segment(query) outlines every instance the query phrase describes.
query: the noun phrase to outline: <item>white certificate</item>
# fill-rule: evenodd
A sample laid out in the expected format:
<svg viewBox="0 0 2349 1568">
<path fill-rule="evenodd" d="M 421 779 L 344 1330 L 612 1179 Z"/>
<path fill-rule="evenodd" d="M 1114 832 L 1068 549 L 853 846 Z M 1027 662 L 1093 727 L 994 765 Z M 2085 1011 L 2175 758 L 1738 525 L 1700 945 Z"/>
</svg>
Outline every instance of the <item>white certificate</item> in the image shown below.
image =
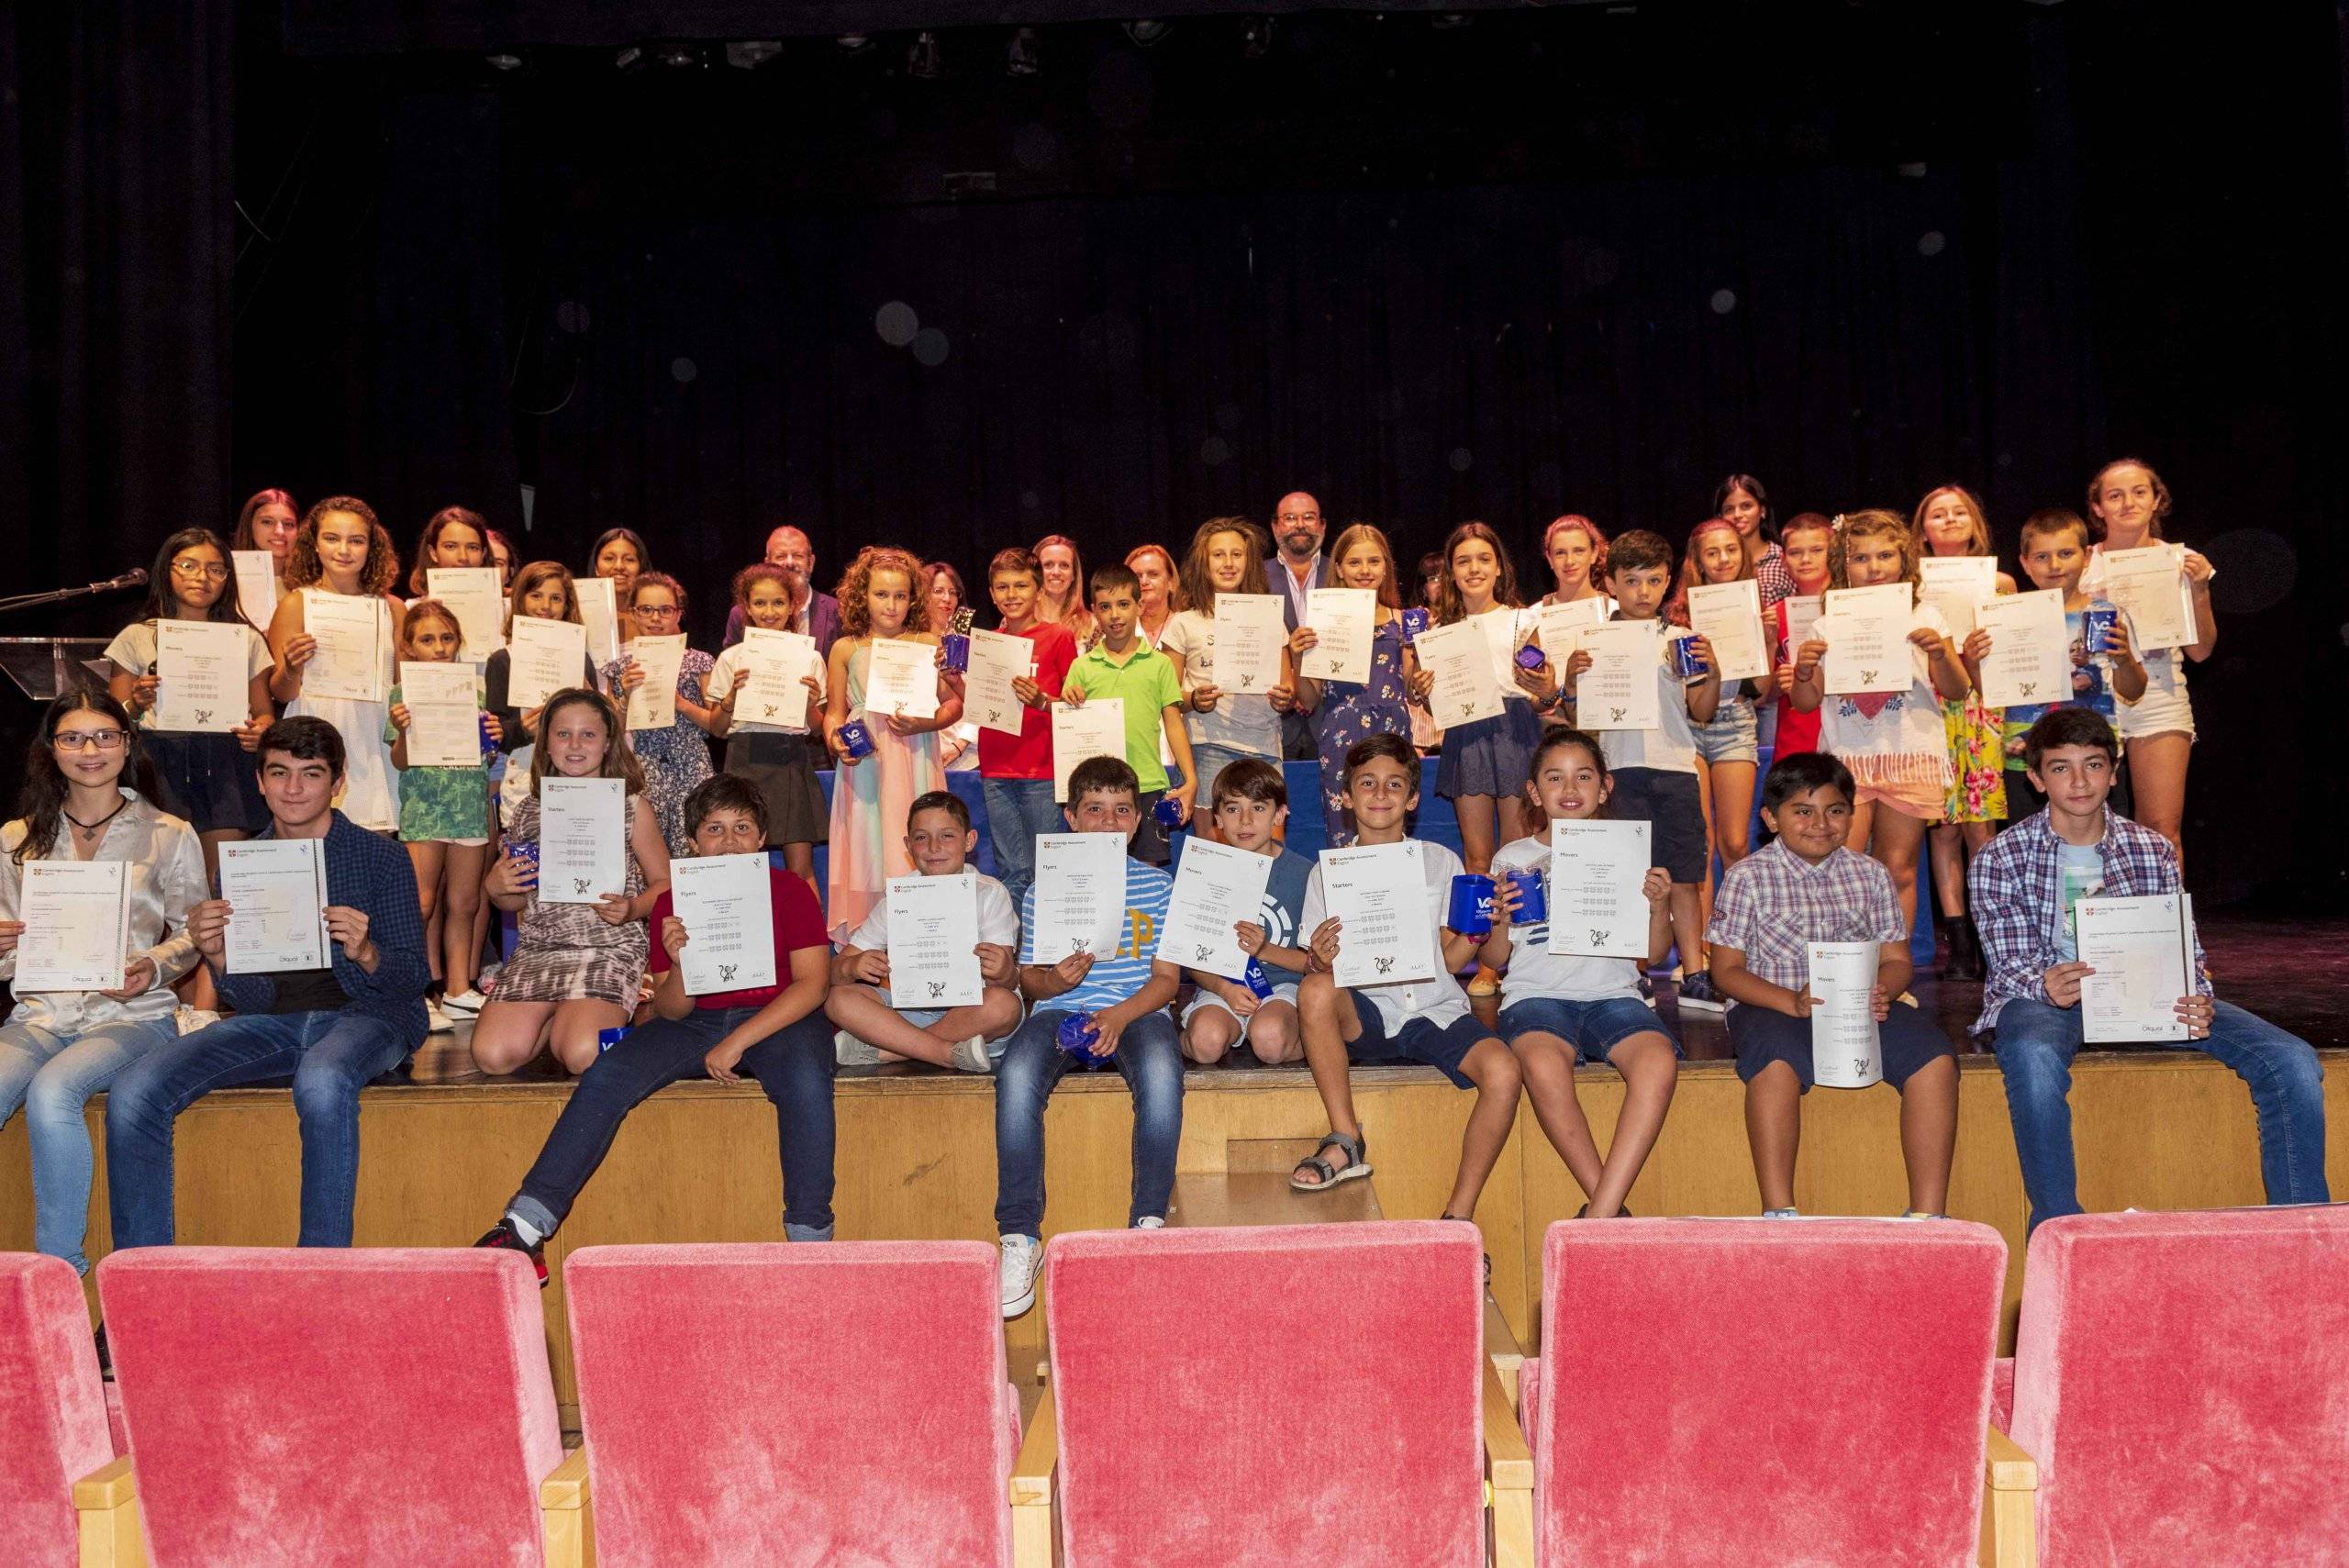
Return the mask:
<svg viewBox="0 0 2349 1568">
<path fill-rule="evenodd" d="M 964 678 L 966 716 L 983 728 L 1015 736 L 1021 734 L 1027 711 L 1011 684 L 1016 678 L 1033 678 L 1035 657 L 1032 639 L 974 628 L 970 634 L 969 658 Z"/>
<path fill-rule="evenodd" d="M 462 635 L 461 660 L 478 664 L 505 645 L 504 624 L 507 605 L 495 567 L 462 568 L 429 567 L 426 573 L 428 596 L 438 600 L 456 617 Z"/>
<path fill-rule="evenodd" d="M 328 901 L 323 858 L 323 839 L 264 840 L 223 842 L 218 851 L 219 895 L 230 907 L 224 945 L 225 972 L 233 974 L 328 969 L 333 952 L 323 915 Z"/>
<path fill-rule="evenodd" d="M 594 903 L 606 895 L 625 892 L 628 879 L 626 830 L 628 816 L 624 780 L 562 777 L 550 773 L 540 784 L 540 826 L 538 895 L 542 903 Z"/>
<path fill-rule="evenodd" d="M 1431 981 L 1437 974 L 1436 932 L 1438 917 L 1431 912 L 1419 840 L 1406 840 L 1398 843 L 1322 851 L 1319 861 L 1327 915 L 1340 919 L 1339 951 L 1332 972 L 1337 985 L 1352 987 Z"/>
<path fill-rule="evenodd" d="M 1124 761 L 1126 736 L 1123 698 L 1091 698 L 1078 706 L 1058 702 L 1051 706 L 1055 802 L 1069 804 L 1069 778 L 1076 766 L 1092 756 L 1109 756 Z"/>
<path fill-rule="evenodd" d="M 1691 585 L 1687 601 L 1692 630 L 1710 639 L 1721 681 L 1729 683 L 1759 678 L 1771 672 L 1768 641 L 1764 630 L 1757 584 L 1750 579 L 1725 584 Z"/>
<path fill-rule="evenodd" d="M 238 623 L 161 619 L 155 623 L 158 681 L 155 728 L 162 731 L 228 733 L 245 721 L 249 716 L 250 678 L 246 628 Z"/>
<path fill-rule="evenodd" d="M 517 710 L 526 711 L 542 706 L 555 693 L 580 684 L 588 649 L 588 630 L 577 623 L 516 615 L 510 632 L 507 701 Z"/>
<path fill-rule="evenodd" d="M 1501 606 L 1466 618 L 1482 631 L 1491 662 L 1494 682 L 1504 696 L 1524 695 L 1516 679 L 1518 667 L 1513 657 L 1532 631 L 1534 623 L 1515 607 Z"/>
<path fill-rule="evenodd" d="M 581 618 L 586 632 L 586 651 L 599 671 L 620 656 L 615 584 L 611 579 L 597 577 L 573 579 L 573 586 Z"/>
<path fill-rule="evenodd" d="M 247 620 L 257 629 L 266 632 L 276 608 L 280 595 L 275 559 L 272 552 L 264 550 L 232 550 L 232 568 L 238 590 L 239 608 Z"/>
<path fill-rule="evenodd" d="M 1873 996 L 1880 954 L 1878 942 L 1809 942 L 1809 993 L 1819 1001 L 1809 1013 L 1815 1084 L 1824 1087 L 1864 1088 L 1883 1081 L 1879 1028 L 1874 1016 Z"/>
<path fill-rule="evenodd" d="M 1287 640 L 1285 595 L 1217 593 L 1212 627 L 1215 684 L 1226 695 L 1264 695 L 1282 681 L 1281 651 Z"/>
<path fill-rule="evenodd" d="M 1643 960 L 1648 956 L 1651 908 L 1642 888 L 1651 862 L 1651 824 L 1644 820 L 1553 820 L 1548 903 L 1549 916 L 1547 951 L 1556 955 L 1578 955 Z"/>
<path fill-rule="evenodd" d="M 2183 573 L 2183 546 L 2157 543 L 2133 549 L 2099 551 L 2096 563 L 2101 573 L 2101 594 L 2127 614 L 2131 627 L 2132 650 L 2185 648 L 2197 639 L 2191 584 Z"/>
<path fill-rule="evenodd" d="M 940 1009 L 981 1004 L 985 985 L 976 951 L 979 938 L 976 875 L 967 870 L 956 875 L 892 877 L 885 884 L 891 1006 L 902 1009 Z"/>
<path fill-rule="evenodd" d="M 1785 609 L 1787 636 L 1781 652 L 1782 662 L 1790 664 L 1796 662 L 1795 655 L 1809 638 L 1816 624 L 1824 615 L 1824 595 L 1792 595 L 1782 602 Z"/>
<path fill-rule="evenodd" d="M 1610 621 L 1580 633 L 1580 651 L 1590 655 L 1591 664 L 1577 679 L 1575 711 L 1583 728 L 1598 730 L 1657 728 L 1662 723 L 1657 673 L 1664 652 L 1661 621 Z"/>
<path fill-rule="evenodd" d="M 2091 1044 L 2181 1041 L 2188 1038 L 2186 1025 L 2176 1016 L 2176 1004 L 2193 991 L 2189 912 L 2180 894 L 2156 895 L 2083 898 L 2074 906 L 2077 958 L 2093 971 L 2082 980 L 2080 997 L 2084 1041 Z"/>
<path fill-rule="evenodd" d="M 1603 595 L 1561 603 L 1542 603 L 1528 606 L 1522 615 L 1538 633 L 1545 657 L 1560 675 L 1580 644 L 1580 635 L 1585 629 L 1606 623 L 1611 612 L 1610 599 Z"/>
<path fill-rule="evenodd" d="M 869 646 L 863 707 L 865 713 L 882 717 L 896 715 L 910 718 L 928 718 L 936 716 L 939 701 L 936 675 L 937 644 L 911 639 L 874 638 Z"/>
<path fill-rule="evenodd" d="M 2061 590 L 2051 589 L 1985 597 L 1978 606 L 1978 625 L 1990 635 L 1990 649 L 1980 662 L 1981 696 L 1984 706 L 1993 708 L 2067 700 L 2071 690 L 2070 643 Z"/>
<path fill-rule="evenodd" d="M 1811 636 L 1828 644 L 1820 668 L 1824 692 L 1829 695 L 1906 693 L 1915 680 L 1911 646 L 1905 640 L 1915 626 L 1911 590 L 1905 583 L 1855 589 L 1828 591 L 1825 614 L 1811 628 Z"/>
<path fill-rule="evenodd" d="M 654 637 L 640 636 L 628 645 L 628 653 L 644 673 L 643 682 L 628 694 L 626 727 L 630 730 L 666 728 L 675 721 L 677 684 L 687 639 L 684 634 Z"/>
<path fill-rule="evenodd" d="M 26 927 L 19 939 L 14 989 L 18 993 L 104 991 L 122 988 L 127 958 L 128 906 L 127 862 L 119 861 L 28 860 L 23 863 L 19 918 Z"/>
<path fill-rule="evenodd" d="M 1116 955 L 1124 928 L 1126 840 L 1115 833 L 1039 834 L 1035 840 L 1034 918 L 1029 950 L 1033 963 L 1050 965 L 1074 952 L 1086 951 L 1098 961 Z"/>
<path fill-rule="evenodd" d="M 304 596 L 304 630 L 316 639 L 316 651 L 302 672 L 303 695 L 312 698 L 382 702 L 385 696 L 384 676 L 389 646 L 386 605 L 380 595 L 317 593 Z"/>
<path fill-rule="evenodd" d="M 1159 956 L 1179 964 L 1236 981 L 1241 978 L 1248 958 L 1237 940 L 1235 928 L 1240 921 L 1258 921 L 1275 857 L 1207 840 L 1194 836 L 1185 847 L 1160 939 Z"/>
<path fill-rule="evenodd" d="M 1431 674 L 1433 682 L 1428 699 L 1431 717 L 1439 728 L 1448 729 L 1499 715 L 1503 710 L 1503 694 L 1495 680 L 1490 649 L 1484 628 L 1467 620 L 1430 627 L 1414 639 L 1419 665 Z"/>
<path fill-rule="evenodd" d="M 1316 645 L 1300 656 L 1298 675 L 1319 681 L 1367 684 L 1372 666 L 1377 607 L 1375 589 L 1320 588 L 1308 591 L 1307 622 L 1316 634 Z"/>
<path fill-rule="evenodd" d="M 1942 615 L 1954 642 L 1962 646 L 1976 625 L 1976 606 L 1997 596 L 1997 562 L 1992 556 L 1924 556 L 1918 561 L 1920 579 L 1918 601 L 1933 606 Z"/>
<path fill-rule="evenodd" d="M 689 996 L 769 987 L 778 984 L 769 862 L 765 853 L 678 857 L 671 864 L 672 911 L 685 926 L 689 939 L 677 961 L 683 987 Z"/>
<path fill-rule="evenodd" d="M 408 767 L 473 767 L 482 764 L 479 696 L 473 667 L 461 662 L 402 662 L 399 667 L 402 702 L 408 711 L 409 722 L 404 736 Z"/>
<path fill-rule="evenodd" d="M 825 685 L 826 667 L 814 638 L 787 630 L 746 627 L 738 657 L 750 677 L 735 695 L 734 720 L 806 729 L 810 694 L 802 678 L 813 677 L 819 694 Z"/>
</svg>

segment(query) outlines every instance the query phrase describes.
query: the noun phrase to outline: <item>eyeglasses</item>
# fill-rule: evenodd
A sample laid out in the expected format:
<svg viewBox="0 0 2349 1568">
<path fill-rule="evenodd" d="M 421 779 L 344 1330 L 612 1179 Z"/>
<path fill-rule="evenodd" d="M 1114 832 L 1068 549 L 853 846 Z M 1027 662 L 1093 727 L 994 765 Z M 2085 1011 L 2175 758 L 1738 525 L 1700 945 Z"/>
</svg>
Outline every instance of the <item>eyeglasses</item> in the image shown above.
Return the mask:
<svg viewBox="0 0 2349 1568">
<path fill-rule="evenodd" d="M 215 582 L 225 582 L 229 574 L 228 567 L 216 563 L 206 563 L 190 560 L 176 560 L 172 564 L 171 570 L 175 575 Z"/>
<path fill-rule="evenodd" d="M 124 745 L 127 731 L 119 728 L 104 728 L 75 732 L 58 732 L 52 736 L 52 744 L 57 750 L 70 751 L 94 749 L 106 751 L 117 749 Z"/>
<path fill-rule="evenodd" d="M 676 606 L 639 606 L 632 607 L 631 613 L 639 618 L 662 618 L 674 617 L 679 613 Z"/>
</svg>

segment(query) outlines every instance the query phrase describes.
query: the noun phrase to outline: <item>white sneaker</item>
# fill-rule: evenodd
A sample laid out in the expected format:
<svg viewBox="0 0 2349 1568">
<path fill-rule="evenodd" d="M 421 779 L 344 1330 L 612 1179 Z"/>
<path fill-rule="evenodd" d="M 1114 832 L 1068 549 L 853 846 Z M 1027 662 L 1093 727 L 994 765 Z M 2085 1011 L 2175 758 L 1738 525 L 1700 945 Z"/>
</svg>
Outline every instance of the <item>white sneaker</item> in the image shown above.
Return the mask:
<svg viewBox="0 0 2349 1568">
<path fill-rule="evenodd" d="M 987 1043 L 983 1037 L 974 1036 L 959 1042 L 952 1047 L 952 1061 L 954 1067 L 962 1071 L 976 1073 L 987 1073 L 993 1072 L 994 1062 L 987 1050 Z"/>
<path fill-rule="evenodd" d="M 454 1019 L 475 1017 L 486 1004 L 487 997 L 477 989 L 469 989 L 463 993 L 441 997 L 440 1004 L 443 1012 Z"/>
<path fill-rule="evenodd" d="M 1163 1216 L 1146 1216 L 1136 1221 L 1131 1229 L 1154 1231 L 1164 1229 L 1165 1221 Z"/>
<path fill-rule="evenodd" d="M 1036 1279 L 1041 1261 L 1041 1241 L 1036 1238 L 1009 1234 L 1000 1238 L 1000 1290 L 1003 1318 L 1016 1318 L 1032 1308 L 1036 1296 Z"/>
<path fill-rule="evenodd" d="M 435 1034 L 451 1032 L 454 1027 L 453 1021 L 442 1009 L 438 998 L 427 997 L 427 1006 L 429 1032 Z"/>
<path fill-rule="evenodd" d="M 219 1020 L 220 1015 L 216 1010 L 195 1008 L 183 1004 L 174 1010 L 173 1022 L 178 1034 L 184 1036 L 193 1033 Z"/>
<path fill-rule="evenodd" d="M 880 1062 L 880 1054 L 876 1049 L 844 1029 L 837 1030 L 834 1037 L 836 1064 L 842 1066 L 874 1066 Z"/>
</svg>

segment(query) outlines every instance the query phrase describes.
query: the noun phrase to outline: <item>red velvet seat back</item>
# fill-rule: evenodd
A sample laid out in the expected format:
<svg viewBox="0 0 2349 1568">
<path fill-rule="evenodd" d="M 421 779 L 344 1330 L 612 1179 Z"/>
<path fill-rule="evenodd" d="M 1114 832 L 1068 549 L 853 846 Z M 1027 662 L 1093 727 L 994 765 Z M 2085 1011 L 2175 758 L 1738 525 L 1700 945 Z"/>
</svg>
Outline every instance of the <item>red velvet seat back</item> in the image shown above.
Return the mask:
<svg viewBox="0 0 2349 1568">
<path fill-rule="evenodd" d="M 564 1271 L 602 1568 L 777 1568 L 785 1564 L 990 1565 L 1010 1562 L 1008 1480 L 1017 1448 L 1017 1406 L 1008 1411 L 995 1247 L 976 1241 L 600 1247 L 573 1253 Z"/>
<path fill-rule="evenodd" d="M 2057 1566 L 2349 1565 L 2349 1206 L 2184 1213 L 2132 1213 L 2055 1218 L 2038 1227 L 2030 1244 L 2017 1347 L 2011 1436 L 2039 1462 L 2042 1562 Z"/>
<path fill-rule="evenodd" d="M 1975 1563 L 1986 1434 L 2006 1251 L 1998 1233 L 1986 1226 L 1949 1221 L 1631 1219 L 1553 1224 L 1545 1237 L 1542 1353 L 1529 1421 L 1535 1455 L 1537 1561 L 1591 1568 L 1748 1568 L 1770 1562 L 1820 1568 L 1955 1568 Z"/>
<path fill-rule="evenodd" d="M 83 1292 L 72 1266 L 59 1259 L 35 1254 L 0 1254 L 0 1561 L 18 1568 L 72 1568 L 78 1558 L 76 1517 L 70 1492 L 72 1482 L 113 1459 L 103 1388 Z"/>
<path fill-rule="evenodd" d="M 519 1253 L 453 1249 L 367 1251 L 161 1247 L 117 1252 L 100 1262 L 98 1274 L 146 1534 L 157 1568 L 337 1568 L 398 1563 L 403 1568 L 520 1568 L 543 1562 L 536 1485 L 562 1457 L 537 1285 Z"/>
<path fill-rule="evenodd" d="M 1067 1568 L 1226 1568 L 1238 1564 L 1346 1563 L 1351 1568 L 1419 1568 L 1482 1562 L 1481 1253 L 1472 1227 L 1432 1221 L 1254 1229 L 1075 1233 L 1050 1240 L 1045 1267 L 1052 1383 L 1058 1423 L 1063 1531 Z"/>
</svg>

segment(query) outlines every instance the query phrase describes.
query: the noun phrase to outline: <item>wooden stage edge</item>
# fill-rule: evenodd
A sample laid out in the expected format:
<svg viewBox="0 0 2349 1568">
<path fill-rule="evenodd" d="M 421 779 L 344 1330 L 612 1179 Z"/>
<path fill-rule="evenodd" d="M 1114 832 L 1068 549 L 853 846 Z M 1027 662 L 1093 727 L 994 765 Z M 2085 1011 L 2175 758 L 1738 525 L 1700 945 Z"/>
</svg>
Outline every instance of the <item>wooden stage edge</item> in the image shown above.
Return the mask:
<svg viewBox="0 0 2349 1568">
<path fill-rule="evenodd" d="M 780 1240 L 781 1184 L 774 1113 L 755 1085 L 677 1084 L 637 1109 L 548 1253 L 556 1278 L 544 1299 L 560 1400 L 574 1404 L 561 1268 L 567 1250 L 607 1242 Z M 357 1240 L 362 1246 L 469 1244 L 497 1218 L 561 1109 L 568 1082 L 533 1079 L 484 1084 L 383 1086 L 363 1093 Z M 2244 1084 L 2212 1059 L 2186 1051 L 2085 1054 L 2076 1065 L 2073 1096 L 2082 1203 L 2089 1209 L 2218 1207 L 2262 1202 L 2254 1118 Z M 836 1085 L 838 1233 L 842 1239 L 994 1238 L 993 1084 L 969 1075 L 843 1073 Z M 191 1244 L 287 1245 L 296 1233 L 299 1142 L 288 1092 L 258 1088 L 215 1093 L 181 1118 L 177 1149 L 179 1240 Z M 1663 1134 L 1629 1201 L 1639 1216 L 1755 1215 L 1759 1207 L 1742 1123 L 1742 1088 L 1729 1062 L 1687 1063 Z M 1429 1068 L 1357 1069 L 1354 1085 L 1380 1207 L 1388 1218 L 1434 1217 L 1447 1195 L 1470 1099 Z M 1476 1213 L 1493 1263 L 1492 1292 L 1519 1342 L 1537 1344 L 1542 1233 L 1582 1206 L 1583 1196 L 1524 1105 Z M 1797 1197 L 1806 1214 L 1898 1215 L 1906 1205 L 1893 1090 L 1816 1091 L 1806 1101 Z M 1130 1184 L 1130 1099 L 1114 1073 L 1066 1078 L 1047 1113 L 1047 1234 L 1124 1224 Z M 1314 1138 L 1326 1125 L 1308 1077 L 1292 1069 L 1193 1072 L 1186 1086 L 1180 1171 L 1202 1174 L 1256 1169 L 1271 1141 Z M 2009 1350 L 2022 1271 L 2026 1209 L 1999 1073 L 1982 1058 L 1962 1058 L 1960 1117 L 1950 1212 L 1998 1228 L 2009 1247 L 2004 1342 Z M 0 1248 L 30 1248 L 33 1204 L 22 1118 L 0 1134 Z M 2324 1051 L 2332 1185 L 2349 1193 L 2349 1051 Z M 1581 1103 L 1603 1148 L 1620 1107 L 1621 1080 L 1601 1067 L 1578 1073 Z M 1038 1309 L 1006 1327 L 1015 1368 L 1041 1350 L 1043 1313 Z M 102 1138 L 89 1254 L 108 1248 Z"/>
</svg>

